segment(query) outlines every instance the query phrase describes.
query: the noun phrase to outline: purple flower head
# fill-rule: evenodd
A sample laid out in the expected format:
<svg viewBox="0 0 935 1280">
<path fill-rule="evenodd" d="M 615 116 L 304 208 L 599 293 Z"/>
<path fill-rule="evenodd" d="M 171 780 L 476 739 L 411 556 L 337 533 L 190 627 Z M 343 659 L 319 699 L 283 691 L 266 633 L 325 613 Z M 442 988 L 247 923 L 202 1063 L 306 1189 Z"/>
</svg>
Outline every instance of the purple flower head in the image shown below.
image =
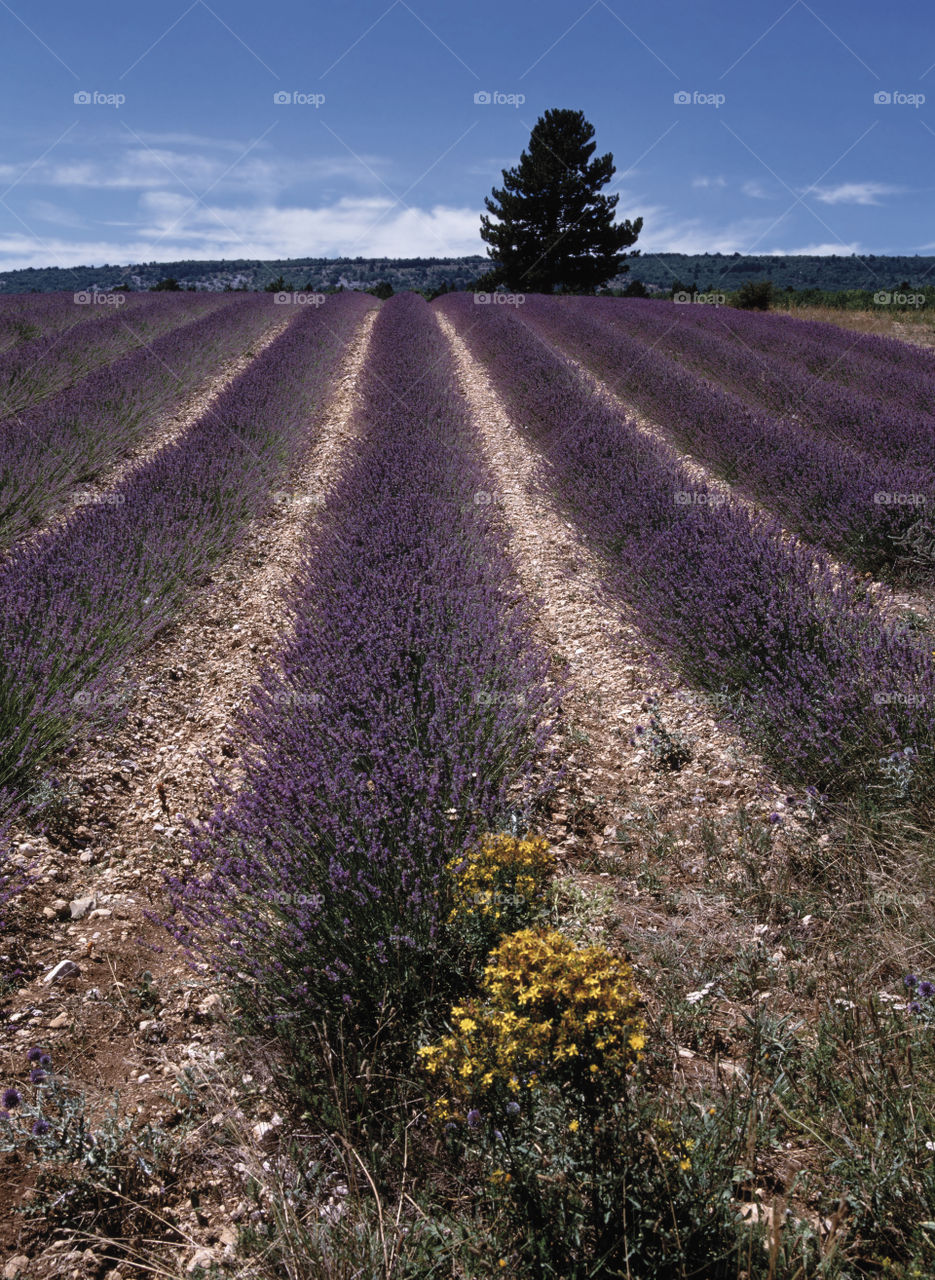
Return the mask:
<svg viewBox="0 0 935 1280">
<path fill-rule="evenodd" d="M 497 1141 L 503 1141 L 503 1133 L 498 1129 L 494 1129 L 494 1136 Z"/>
<path fill-rule="evenodd" d="M 475 1109 L 470 1109 L 467 1114 L 467 1122 L 470 1128 L 479 1128 L 481 1121 L 481 1114 L 479 1110 Z"/>
<path fill-rule="evenodd" d="M 39 1060 L 39 1065 L 43 1068 L 47 1070 L 51 1069 L 52 1065 L 52 1057 L 47 1053 L 43 1053 Z"/>
<path fill-rule="evenodd" d="M 30 1081 L 35 1084 L 41 1083 L 43 1081 L 47 1078 L 47 1073 L 37 1066 L 30 1071 Z"/>
<path fill-rule="evenodd" d="M 935 991 L 935 986 L 931 981 L 926 980 L 919 982 L 918 991 L 919 995 L 926 999 L 930 999 Z"/>
<path fill-rule="evenodd" d="M 11 1087 L 3 1091 L 2 1100 L 3 1109 L 12 1110 L 19 1106 L 21 1099 L 20 1093 L 15 1088 Z"/>
<path fill-rule="evenodd" d="M 48 1133 L 50 1129 L 50 1124 L 45 1120 L 39 1117 L 32 1126 L 32 1133 L 37 1136 L 42 1136 Z"/>
<path fill-rule="evenodd" d="M 42 1057 L 44 1051 L 37 1047 L 32 1047 L 27 1054 L 27 1061 L 34 1064 L 38 1064 Z"/>
<path fill-rule="evenodd" d="M 452 1121 L 448 1121 L 444 1127 L 444 1132 L 449 1133 L 456 1131 L 458 1127 L 456 1123 Z"/>
<path fill-rule="evenodd" d="M 774 811 L 769 816 L 768 820 L 772 825 L 778 824 L 782 821 L 782 817 L 779 813 Z"/>
<path fill-rule="evenodd" d="M 506 1104 L 506 1111 L 509 1116 L 517 1116 L 520 1112 L 520 1105 L 516 1101 L 512 1100 Z"/>
<path fill-rule="evenodd" d="M 908 1011 L 912 1013 L 919 1013 L 921 1010 L 921 1005 L 916 1001 L 911 1001 L 908 1005 Z"/>
<path fill-rule="evenodd" d="M 911 990 L 916 988 L 919 980 L 915 974 L 910 973 L 905 976 L 904 981 L 904 985 Z"/>
</svg>

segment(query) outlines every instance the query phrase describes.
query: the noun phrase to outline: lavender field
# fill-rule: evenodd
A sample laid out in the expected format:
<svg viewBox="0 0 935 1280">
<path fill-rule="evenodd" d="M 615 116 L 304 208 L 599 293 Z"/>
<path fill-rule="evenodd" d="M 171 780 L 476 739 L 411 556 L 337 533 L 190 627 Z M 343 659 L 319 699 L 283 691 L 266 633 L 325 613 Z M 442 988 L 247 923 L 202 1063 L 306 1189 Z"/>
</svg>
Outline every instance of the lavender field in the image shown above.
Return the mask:
<svg viewBox="0 0 935 1280">
<path fill-rule="evenodd" d="M 437 299 L 336 294 L 131 294 L 111 305 L 40 294 L 0 300 L 0 991 L 5 1079 L 0 1131 L 4 1248 L 35 1258 L 42 1230 L 97 1250 L 113 1280 L 158 1257 L 162 1275 L 830 1277 L 935 1275 L 932 880 L 935 816 L 935 353 L 888 339 L 770 313 L 636 299 L 451 293 Z"/>
</svg>

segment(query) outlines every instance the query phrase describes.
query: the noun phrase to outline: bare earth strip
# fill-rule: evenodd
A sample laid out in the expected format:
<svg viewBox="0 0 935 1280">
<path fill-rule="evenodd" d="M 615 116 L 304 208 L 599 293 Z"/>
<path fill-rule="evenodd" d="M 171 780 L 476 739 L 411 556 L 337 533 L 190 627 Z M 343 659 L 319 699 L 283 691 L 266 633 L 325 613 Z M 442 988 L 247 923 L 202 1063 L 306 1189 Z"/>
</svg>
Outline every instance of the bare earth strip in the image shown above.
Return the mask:
<svg viewBox="0 0 935 1280">
<path fill-rule="evenodd" d="M 603 586 L 600 562 L 534 479 L 537 457 L 511 421 L 486 376 L 445 316 L 437 317 L 456 356 L 459 380 L 479 429 L 487 460 L 498 482 L 497 502 L 502 506 L 519 578 L 530 598 L 541 602 L 536 628 L 552 652 L 568 667 L 571 687 L 564 706 L 572 728 L 567 763 L 586 786 L 585 802 L 598 798 L 606 822 L 589 840 L 596 848 L 612 843 L 615 830 L 634 820 L 634 804 L 664 805 L 668 812 L 694 821 L 725 816 L 741 803 L 768 815 L 776 790 L 763 765 L 742 742 L 716 723 L 704 701 L 672 677 L 668 693 L 660 688 L 665 672 L 654 659 L 639 631 Z M 646 722 L 645 698 L 652 690 L 659 693 L 659 711 L 667 729 L 691 742 L 693 759 L 678 772 L 661 775 L 650 767 L 646 753 L 630 745 L 636 725 Z M 582 839 L 572 831 L 563 842 L 568 851 L 584 849 Z"/>
<path fill-rule="evenodd" d="M 282 333 L 294 317 L 289 316 L 278 321 L 245 351 L 225 361 L 220 369 L 205 380 L 172 415 L 166 418 L 136 447 L 129 451 L 117 462 L 102 472 L 95 480 L 82 483 L 74 498 L 57 512 L 56 516 L 32 536 L 37 537 L 65 523 L 81 505 L 106 499 L 106 495 L 114 490 L 135 470 L 146 464 L 161 451 L 181 439 L 221 393 Z"/>
<path fill-rule="evenodd" d="M 622 414 L 637 427 L 643 435 L 665 448 L 675 457 L 695 483 L 704 486 L 754 515 L 777 519 L 776 515 L 766 506 L 742 494 L 728 482 L 720 478 L 693 454 L 676 443 L 663 425 L 649 418 L 626 399 L 617 393 L 565 350 L 556 348 L 576 369 L 584 381 L 616 411 Z M 926 621 L 930 628 L 935 628 L 935 594 L 914 589 L 895 589 L 880 580 L 874 580 L 872 587 L 881 602 L 890 599 L 901 608 L 910 610 Z M 824 549 L 821 554 L 839 573 L 861 576 L 857 570 L 847 567 Z M 799 535 L 783 527 L 783 539 L 795 544 L 807 551 L 813 546 Z"/>
<path fill-rule="evenodd" d="M 623 604 L 604 588 L 601 562 L 537 480 L 538 457 L 446 317 L 437 317 L 454 350 L 460 386 L 470 405 L 497 488 L 520 585 L 539 608 L 534 630 L 567 674 L 560 761 L 566 768 L 564 791 L 543 830 L 563 862 L 555 904 L 564 930 L 577 930 L 582 940 L 610 941 L 630 957 L 660 1035 L 664 1033 L 672 992 L 700 986 L 698 974 L 729 972 L 739 956 L 760 951 L 774 937 L 749 909 L 755 897 L 751 884 L 769 894 L 786 873 L 790 851 L 803 836 L 825 851 L 832 837 L 813 828 L 799 801 L 785 794 L 750 747 L 713 718 L 710 703 L 681 684 L 654 656 Z M 646 723 L 645 694 L 658 693 L 658 709 L 666 729 L 690 746 L 691 760 L 675 772 L 655 769 L 647 752 L 632 746 L 635 726 Z M 675 1076 L 725 1077 L 737 1065 L 725 1056 L 707 1056 L 680 1045 Z M 744 1024 L 750 1009 L 723 998 L 717 1013 L 726 1036 Z M 809 960 L 821 945 L 806 915 L 793 927 Z M 754 848 L 740 840 L 748 820 L 767 836 Z M 770 955 L 769 964 L 786 962 L 781 947 Z M 783 1008 L 793 1007 L 783 992 Z"/>
<path fill-rule="evenodd" d="M 20 991 L 0 1058 L 0 1071 L 18 1072 L 25 1047 L 35 1043 L 50 1046 L 58 1069 L 70 1058 L 74 1077 L 95 1091 L 119 1088 L 123 1103 L 143 1117 L 161 1120 L 172 1114 L 162 1094 L 184 1066 L 209 1066 L 222 1056 L 210 980 L 202 980 L 185 965 L 165 931 L 145 919 L 146 909 L 164 907 L 160 873 L 178 869 L 184 820 L 204 815 L 216 799 L 213 772 L 236 786 L 239 761 L 219 754 L 225 733 L 291 626 L 287 590 L 300 563 L 308 529 L 317 509 L 353 453 L 356 389 L 377 311 L 371 311 L 350 343 L 332 398 L 322 412 L 317 440 L 276 500 L 273 515 L 255 522 L 234 556 L 219 567 L 214 583 L 192 600 L 186 617 L 172 626 L 126 674 L 134 693 L 118 735 L 93 739 L 67 769 L 67 785 L 76 792 L 61 847 L 25 832 L 15 839 L 21 861 L 30 863 L 40 878 L 22 899 L 22 915 L 44 915 L 27 958 L 37 976 Z M 229 1210 L 207 1208 L 226 1227 L 205 1228 L 193 1213 L 181 1220 L 192 1247 L 229 1251 Z M 163 1005 L 156 1014 L 135 1011 L 127 994 L 149 970 Z M 75 961 L 82 973 L 63 983 L 44 984 L 42 976 L 64 959 Z M 84 899 L 80 919 L 71 923 L 68 903 Z"/>
</svg>

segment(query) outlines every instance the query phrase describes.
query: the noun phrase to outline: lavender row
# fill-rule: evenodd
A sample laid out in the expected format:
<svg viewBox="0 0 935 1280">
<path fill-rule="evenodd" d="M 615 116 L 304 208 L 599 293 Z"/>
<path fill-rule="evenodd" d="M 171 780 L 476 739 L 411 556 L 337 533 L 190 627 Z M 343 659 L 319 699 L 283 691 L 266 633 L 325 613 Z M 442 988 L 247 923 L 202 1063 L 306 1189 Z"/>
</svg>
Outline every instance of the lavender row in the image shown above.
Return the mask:
<svg viewBox="0 0 935 1280">
<path fill-rule="evenodd" d="M 732 314 L 713 307 L 646 303 L 627 306 L 607 305 L 604 299 L 570 299 L 568 308 L 589 319 L 609 322 L 615 330 L 662 348 L 683 362 L 724 384 L 730 391 L 837 442 L 881 458 L 926 468 L 935 467 L 935 377 L 929 377 L 919 391 L 926 404 L 925 411 L 911 409 L 893 397 L 878 398 L 883 381 L 879 370 L 867 361 L 865 368 L 872 391 L 862 386 L 840 386 L 808 370 L 793 342 L 775 341 L 770 354 L 758 350 L 745 340 L 751 329 L 736 330 L 744 335 L 739 341 L 732 341 L 735 330 Z"/>
<path fill-rule="evenodd" d="M 153 300 L 151 294 L 89 295 L 87 303 L 76 302 L 76 293 L 53 292 L 49 293 L 0 295 L 0 352 L 4 352 L 18 343 L 49 336 L 70 328 L 77 323 L 111 313 L 119 306 L 123 315 L 131 314 Z"/>
<path fill-rule="evenodd" d="M 858 581 L 836 572 L 818 556 L 782 538 L 778 525 L 724 502 L 721 495 L 693 481 L 667 448 L 649 438 L 589 387 L 573 364 L 545 344 L 510 308 L 476 308 L 468 296 L 452 296 L 441 305 L 485 367 L 520 427 L 542 455 L 544 480 L 568 503 L 583 530 L 606 557 L 608 578 L 647 636 L 692 683 L 724 698 L 732 718 L 786 777 L 837 791 L 854 786 L 889 787 L 895 770 L 906 765 L 918 792 L 931 787 L 935 758 L 930 721 L 935 701 L 935 669 L 928 651 L 916 647 Z"/>
<path fill-rule="evenodd" d="M 244 787 L 227 809 L 219 809 L 195 842 L 193 878 L 175 885 L 178 936 L 234 981 L 277 1033 L 301 1041 L 318 1017 L 349 1012 L 356 1029 L 377 1027 L 388 991 L 398 1011 L 421 1006 L 439 979 L 439 935 L 448 910 L 445 869 L 481 831 L 497 826 L 522 790 L 547 735 L 552 700 L 546 686 L 546 658 L 526 639 L 529 622 L 494 517 L 474 497 L 492 487 L 463 398 L 457 395 L 451 355 L 425 302 L 403 294 L 385 304 L 376 323 L 363 377 L 360 454 L 330 497 L 294 587 L 294 633 L 256 691 L 237 735 L 246 760 Z"/>
<path fill-rule="evenodd" d="M 282 314 L 267 295 L 238 295 L 238 300 L 182 325 L 89 374 L 72 388 L 46 400 L 16 418 L 0 424 L 0 548 L 6 548 L 75 497 L 75 486 L 94 480 L 103 466 L 126 453 L 165 415 L 180 404 L 219 363 L 248 349 Z"/>
<path fill-rule="evenodd" d="M 69 386 L 95 368 L 170 330 L 235 301 L 229 295 L 186 294 L 182 295 L 155 295 L 125 315 L 120 308 L 107 307 L 85 320 L 77 320 L 67 328 L 18 344 L 0 356 L 0 420 L 20 413 L 31 404 Z M 76 315 L 84 316 L 88 308 L 74 305 Z"/>
<path fill-rule="evenodd" d="M 898 340 L 857 332 L 834 325 L 786 316 L 747 312 L 738 312 L 730 317 L 730 330 L 735 340 L 767 353 L 779 350 L 791 361 L 802 364 L 815 375 L 841 383 L 889 406 L 913 413 L 931 413 L 935 386 L 935 353 Z"/>
<path fill-rule="evenodd" d="M 655 417 L 680 446 L 690 451 L 744 495 L 763 504 L 789 528 L 861 570 L 877 573 L 894 570 L 928 579 L 935 564 L 935 529 L 930 512 L 935 501 L 935 469 L 908 466 L 869 457 L 815 436 L 788 420 L 757 410 L 666 356 L 658 345 L 631 336 L 614 325 L 587 318 L 587 314 L 559 299 L 528 298 L 523 313 L 538 333 L 568 351 L 642 411 Z"/>
<path fill-rule="evenodd" d="M 0 795 L 0 810 L 27 798 L 31 784 L 46 763 L 73 737 L 82 722 L 116 713 L 133 691 L 124 666 L 176 613 L 188 594 L 206 582 L 212 565 L 235 546 L 247 523 L 268 507 L 270 491 L 309 442 L 315 416 L 330 388 L 342 349 L 373 301 L 353 294 L 301 315 L 233 382 L 180 440 L 163 450 L 116 489 L 109 505 L 81 507 L 66 524 L 15 550 L 0 573 Z"/>
<path fill-rule="evenodd" d="M 777 353 L 821 378 L 849 387 L 892 409 L 914 413 L 931 414 L 935 380 L 935 353 L 896 339 L 858 332 L 835 325 L 773 313 L 752 312 L 694 304 L 643 303 L 638 300 L 613 300 L 610 305 L 628 310 L 632 308 L 645 316 L 647 307 L 658 308 L 670 315 L 677 309 L 679 325 L 717 328 L 727 340 L 768 355 Z"/>
</svg>

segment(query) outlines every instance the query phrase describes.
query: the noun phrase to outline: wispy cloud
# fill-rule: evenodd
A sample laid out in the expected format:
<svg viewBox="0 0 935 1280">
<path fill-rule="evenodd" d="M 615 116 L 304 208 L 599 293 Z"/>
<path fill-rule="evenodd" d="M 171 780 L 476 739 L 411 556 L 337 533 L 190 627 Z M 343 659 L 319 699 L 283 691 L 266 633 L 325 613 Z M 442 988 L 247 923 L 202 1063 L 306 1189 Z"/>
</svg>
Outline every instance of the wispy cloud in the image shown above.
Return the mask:
<svg viewBox="0 0 935 1280">
<path fill-rule="evenodd" d="M 764 251 L 770 256 L 804 255 L 811 256 L 829 256 L 833 255 L 846 256 L 853 254 L 858 255 L 866 252 L 858 241 L 845 244 L 832 242 L 809 244 L 800 247 L 780 248 Z"/>
<path fill-rule="evenodd" d="M 477 209 L 440 206 L 404 209 L 387 198 L 345 198 L 320 207 L 234 206 L 191 207 L 191 201 L 170 192 L 151 192 L 142 197 L 144 224 L 123 240 L 44 238 L 39 243 L 24 233 L 0 234 L 0 269 L 7 270 L 31 266 L 66 266 L 190 258 L 196 259 L 361 256 L 383 257 L 458 256 L 483 252 Z"/>
<path fill-rule="evenodd" d="M 693 179 L 691 184 L 694 189 L 724 188 L 728 185 L 726 179 L 722 176 L 698 176 Z"/>
<path fill-rule="evenodd" d="M 824 188 L 814 187 L 805 190 L 802 196 L 812 196 L 823 203 L 831 205 L 845 204 L 854 205 L 880 205 L 884 197 L 902 194 L 906 191 L 904 187 L 878 182 L 869 181 L 844 183 Z"/>
<path fill-rule="evenodd" d="M 242 163 L 231 166 L 227 158 L 162 146 L 134 146 L 124 147 L 116 164 L 113 158 L 89 157 L 62 161 L 51 157 L 33 165 L 21 185 L 25 189 L 32 187 L 140 191 L 173 188 L 200 192 L 216 185 L 223 189 L 247 189 L 267 195 L 306 182 L 346 180 L 371 184 L 373 180 L 358 160 L 346 155 L 326 156 L 295 161 L 265 156 L 248 156 Z M 0 163 L 0 181 L 11 182 L 21 177 L 27 167 Z M 376 156 L 364 156 L 365 163 L 376 173 L 386 167 L 386 161 Z"/>
</svg>

